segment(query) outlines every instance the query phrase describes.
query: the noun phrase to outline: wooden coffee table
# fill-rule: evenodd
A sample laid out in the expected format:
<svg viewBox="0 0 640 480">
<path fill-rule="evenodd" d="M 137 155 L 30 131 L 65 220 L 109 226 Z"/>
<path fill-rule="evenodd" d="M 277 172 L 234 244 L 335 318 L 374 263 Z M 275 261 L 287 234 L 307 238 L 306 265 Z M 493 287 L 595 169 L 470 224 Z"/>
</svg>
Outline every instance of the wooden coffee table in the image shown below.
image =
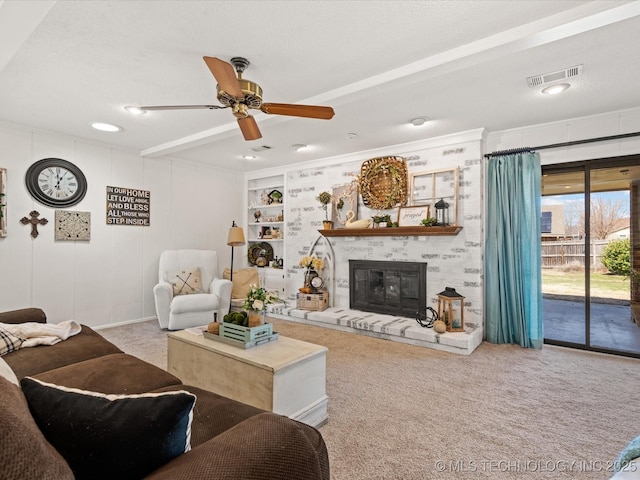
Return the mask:
<svg viewBox="0 0 640 480">
<path fill-rule="evenodd" d="M 315 427 L 322 425 L 328 421 L 326 387 L 326 347 L 297 340 L 280 335 L 278 339 L 246 350 L 235 346 L 211 340 L 187 330 L 168 333 L 168 371 L 175 375 L 188 385 L 192 385 L 259 408 L 281 414 Z"/>
</svg>

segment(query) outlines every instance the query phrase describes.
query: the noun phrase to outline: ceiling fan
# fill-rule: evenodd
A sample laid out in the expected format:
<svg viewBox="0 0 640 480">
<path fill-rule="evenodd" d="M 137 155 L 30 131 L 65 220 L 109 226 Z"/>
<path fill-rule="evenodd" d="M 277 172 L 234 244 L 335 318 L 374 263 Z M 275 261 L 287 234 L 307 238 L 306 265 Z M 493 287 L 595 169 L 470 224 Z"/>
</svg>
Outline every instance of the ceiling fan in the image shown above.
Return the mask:
<svg viewBox="0 0 640 480">
<path fill-rule="evenodd" d="M 262 137 L 256 121 L 249 113 L 249 109 L 257 109 L 267 114 L 294 116 L 329 120 L 335 115 L 332 107 L 276 103 L 262 103 L 262 88 L 257 84 L 242 77 L 242 73 L 250 64 L 248 60 L 242 57 L 234 57 L 230 59 L 231 64 L 215 57 L 203 56 L 204 60 L 217 82 L 217 99 L 223 105 L 187 105 L 165 106 L 145 106 L 139 107 L 142 111 L 161 110 L 194 109 L 218 109 L 231 108 L 246 141 L 255 140 Z"/>
</svg>

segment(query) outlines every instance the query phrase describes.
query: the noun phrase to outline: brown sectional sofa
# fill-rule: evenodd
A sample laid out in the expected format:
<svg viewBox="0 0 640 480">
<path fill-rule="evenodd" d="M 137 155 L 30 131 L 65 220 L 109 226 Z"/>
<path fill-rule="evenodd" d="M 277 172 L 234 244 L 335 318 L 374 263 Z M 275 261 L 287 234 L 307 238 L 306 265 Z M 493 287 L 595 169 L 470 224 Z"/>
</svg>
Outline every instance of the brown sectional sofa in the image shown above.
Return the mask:
<svg viewBox="0 0 640 480">
<path fill-rule="evenodd" d="M 191 426 L 191 450 L 181 454 L 144 477 L 149 479 L 284 480 L 329 480 L 329 457 L 322 436 L 316 429 L 288 418 L 255 408 L 198 388 L 182 384 L 178 378 L 157 367 L 125 353 L 84 324 L 80 333 L 55 345 L 22 348 L 1 356 L 19 378 L 30 377 L 46 383 L 107 394 L 134 394 L 185 391 L 197 396 Z M 0 479 L 72 479 L 74 475 L 64 458 L 47 440 L 35 422 L 22 390 L 0 375 L 0 423 L 2 430 L 0 444 L 1 460 Z M 0 313 L 0 323 L 47 322 L 43 310 L 31 308 Z"/>
</svg>

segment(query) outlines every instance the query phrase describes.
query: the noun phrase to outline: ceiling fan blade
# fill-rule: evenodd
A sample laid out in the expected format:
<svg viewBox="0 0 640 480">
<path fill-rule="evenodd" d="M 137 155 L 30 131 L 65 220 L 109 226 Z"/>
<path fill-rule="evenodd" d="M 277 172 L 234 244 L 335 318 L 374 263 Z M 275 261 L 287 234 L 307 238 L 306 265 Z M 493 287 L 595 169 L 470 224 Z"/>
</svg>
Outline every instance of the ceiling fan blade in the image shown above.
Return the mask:
<svg viewBox="0 0 640 480">
<path fill-rule="evenodd" d="M 238 119 L 238 123 L 244 137 L 246 141 L 255 140 L 261 138 L 262 136 L 254 117 L 250 116 Z"/>
<path fill-rule="evenodd" d="M 158 110 L 170 110 L 191 109 L 211 109 L 209 110 L 229 108 L 225 106 L 213 105 L 176 105 L 172 106 L 142 106 L 138 108 L 149 111 Z"/>
<path fill-rule="evenodd" d="M 267 114 L 271 114 L 293 116 L 323 119 L 331 119 L 334 115 L 334 111 L 332 107 L 290 104 L 272 103 L 265 103 L 261 105 L 261 111 Z"/>
<path fill-rule="evenodd" d="M 203 59 L 212 73 L 217 82 L 218 82 L 219 88 L 235 98 L 245 98 L 237 78 L 235 71 L 232 65 L 215 57 L 204 56 Z"/>
</svg>

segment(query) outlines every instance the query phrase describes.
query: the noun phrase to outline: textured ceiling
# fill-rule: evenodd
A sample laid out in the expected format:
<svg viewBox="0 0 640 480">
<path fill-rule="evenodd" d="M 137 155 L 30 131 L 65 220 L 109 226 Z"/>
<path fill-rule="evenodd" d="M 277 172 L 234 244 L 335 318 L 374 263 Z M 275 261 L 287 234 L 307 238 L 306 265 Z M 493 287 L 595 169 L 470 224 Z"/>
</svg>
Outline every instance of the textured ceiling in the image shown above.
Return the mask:
<svg viewBox="0 0 640 480">
<path fill-rule="evenodd" d="M 637 33 L 640 28 L 640 1 L 453 1 L 159 1 L 0 1 L 0 121 L 80 137 L 132 149 L 148 156 L 170 155 L 241 171 L 304 161 L 397 144 L 478 128 L 494 131 L 640 106 L 640 62 L 636 61 Z M 337 115 L 329 121 L 255 114 L 264 138 L 250 142 L 244 141 L 230 110 L 161 111 L 134 118 L 122 109 L 127 105 L 216 104 L 216 83 L 201 57 L 206 55 L 228 60 L 234 56 L 245 56 L 252 63 L 243 76 L 261 85 L 266 102 L 332 105 Z M 571 81 L 572 87 L 564 94 L 550 98 L 527 86 L 525 78 L 583 64 L 583 75 Z M 90 121 L 106 121 L 124 127 L 117 135 L 97 132 L 88 127 Z M 261 145 L 274 147 L 251 162 L 240 156 Z M 421 115 L 433 120 L 419 128 L 406 125 L 408 120 Z M 295 153 L 292 144 L 309 144 L 307 151 Z M 347 140 L 346 133 L 358 133 L 355 139 Z"/>
</svg>

